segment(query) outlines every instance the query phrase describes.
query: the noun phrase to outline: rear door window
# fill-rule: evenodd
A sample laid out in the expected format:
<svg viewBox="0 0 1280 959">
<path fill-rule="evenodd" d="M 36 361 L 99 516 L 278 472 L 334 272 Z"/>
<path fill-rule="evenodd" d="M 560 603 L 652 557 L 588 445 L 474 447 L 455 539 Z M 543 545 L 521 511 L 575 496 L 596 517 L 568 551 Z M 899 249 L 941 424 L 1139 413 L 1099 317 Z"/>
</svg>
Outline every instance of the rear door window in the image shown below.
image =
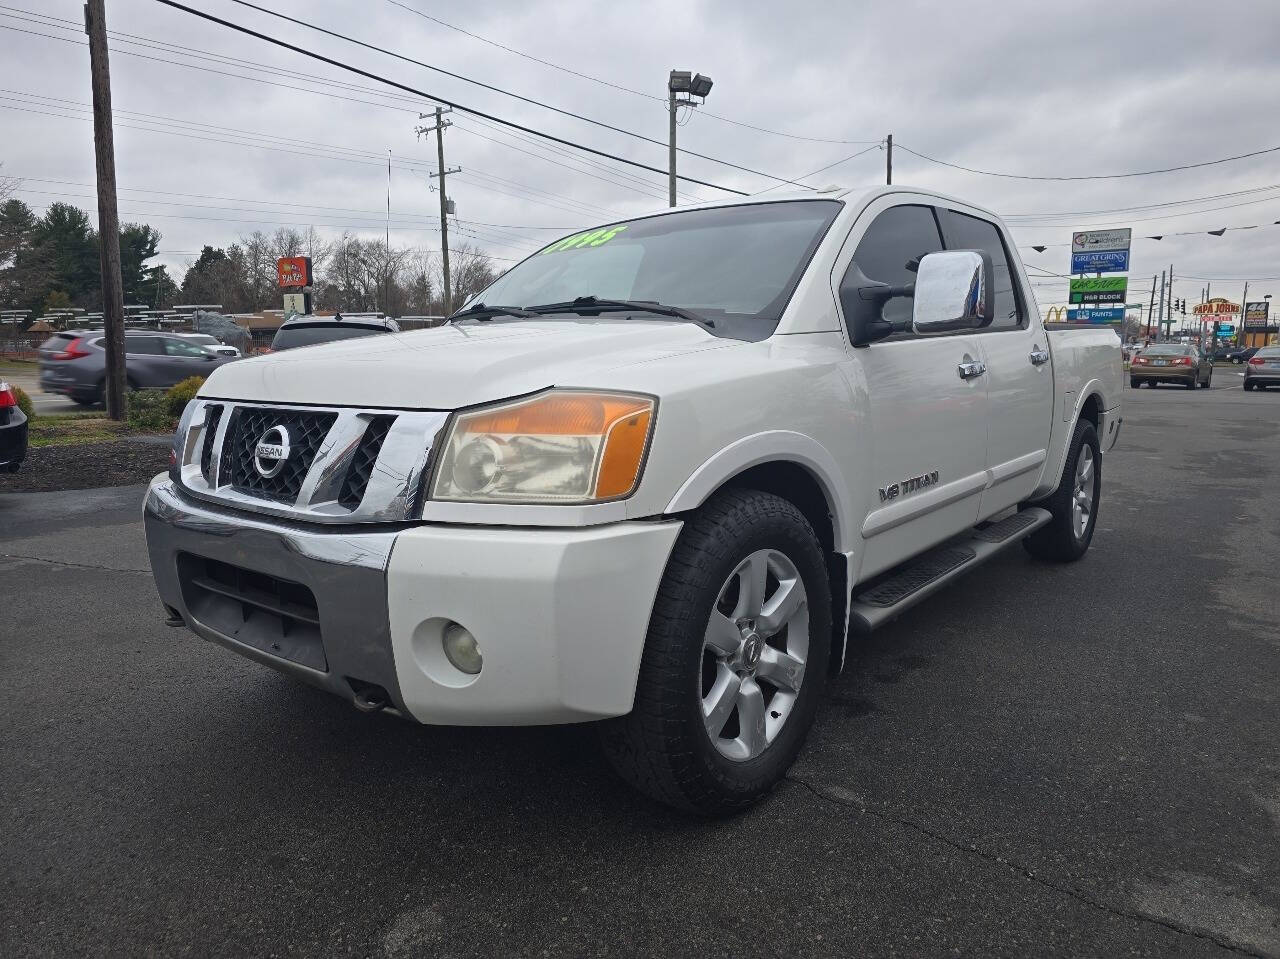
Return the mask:
<svg viewBox="0 0 1280 959">
<path fill-rule="evenodd" d="M 125 352 L 130 355 L 164 355 L 163 347 L 158 337 L 142 336 L 126 336 L 125 341 Z"/>
<path fill-rule="evenodd" d="M 170 356 L 193 358 L 204 358 L 210 354 L 201 345 L 172 337 L 163 339 L 163 343 L 166 353 Z"/>
<path fill-rule="evenodd" d="M 940 209 L 940 220 L 947 250 L 982 250 L 989 254 L 993 263 L 995 295 L 995 318 L 987 329 L 995 331 L 1019 328 L 1023 325 L 1023 314 L 1009 255 L 997 226 L 992 222 L 948 209 Z"/>
</svg>

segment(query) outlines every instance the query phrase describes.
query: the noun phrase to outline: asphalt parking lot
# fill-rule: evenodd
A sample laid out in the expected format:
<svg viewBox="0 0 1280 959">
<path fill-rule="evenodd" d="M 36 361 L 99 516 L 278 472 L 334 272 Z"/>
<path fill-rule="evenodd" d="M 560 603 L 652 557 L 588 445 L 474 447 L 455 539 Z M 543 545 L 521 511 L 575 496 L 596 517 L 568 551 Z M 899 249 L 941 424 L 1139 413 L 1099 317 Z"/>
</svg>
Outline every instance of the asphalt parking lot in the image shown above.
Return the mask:
<svg viewBox="0 0 1280 959">
<path fill-rule="evenodd" d="M 1126 420 L 1119 449 L 1106 458 L 1098 535 L 1084 562 L 1060 568 L 1013 550 L 856 647 L 790 779 L 756 809 L 723 823 L 685 820 L 622 787 L 595 752 L 590 727 L 502 730 L 427 729 L 355 709 L 163 624 L 141 539 L 140 488 L 0 496 L 0 665 L 9 687 L 0 704 L 0 955 L 414 955 L 1280 955 L 1280 394 L 1247 393 L 1220 369 L 1212 390 L 1125 390 Z"/>
</svg>

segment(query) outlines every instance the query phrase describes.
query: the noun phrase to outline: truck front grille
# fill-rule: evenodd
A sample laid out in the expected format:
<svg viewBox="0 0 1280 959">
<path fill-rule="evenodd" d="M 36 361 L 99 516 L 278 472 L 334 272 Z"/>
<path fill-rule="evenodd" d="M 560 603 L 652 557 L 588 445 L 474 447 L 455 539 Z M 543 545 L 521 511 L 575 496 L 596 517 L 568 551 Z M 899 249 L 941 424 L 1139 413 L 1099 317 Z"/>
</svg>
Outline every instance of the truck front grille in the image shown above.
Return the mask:
<svg viewBox="0 0 1280 959">
<path fill-rule="evenodd" d="M 228 427 L 224 450 L 224 469 L 233 489 L 249 495 L 289 504 L 295 503 L 318 450 L 337 418 L 337 413 L 327 412 L 247 407 L 239 407 Z M 269 430 L 278 426 L 284 428 L 288 433 L 289 454 L 282 469 L 273 476 L 264 477 L 255 466 L 255 448 Z"/>
<path fill-rule="evenodd" d="M 197 437 L 182 437 L 180 471 L 183 488 L 193 496 L 234 509 L 323 524 L 406 522 L 417 517 L 430 456 L 449 420 L 448 411 L 347 407 L 279 406 L 200 397 L 191 420 L 202 433 Z M 264 448 L 265 457 L 256 457 L 260 444 L 283 445 L 275 427 L 281 427 L 288 437 L 288 452 L 282 463 Z"/>
<path fill-rule="evenodd" d="M 209 406 L 200 457 L 200 464 L 201 474 L 207 483 L 213 483 L 212 467 L 214 462 L 215 437 L 224 411 L 222 404 Z"/>
</svg>

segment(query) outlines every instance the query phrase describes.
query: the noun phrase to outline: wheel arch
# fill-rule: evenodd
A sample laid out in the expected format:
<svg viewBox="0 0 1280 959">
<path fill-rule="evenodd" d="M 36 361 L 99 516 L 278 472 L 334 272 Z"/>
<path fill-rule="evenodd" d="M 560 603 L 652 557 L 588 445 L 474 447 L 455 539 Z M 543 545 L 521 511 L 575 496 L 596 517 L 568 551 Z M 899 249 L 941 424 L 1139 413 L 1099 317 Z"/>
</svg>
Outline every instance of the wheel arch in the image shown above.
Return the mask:
<svg viewBox="0 0 1280 959">
<path fill-rule="evenodd" d="M 840 471 L 830 454 L 811 437 L 787 431 L 771 431 L 742 439 L 706 460 L 674 495 L 665 511 L 669 515 L 695 510 L 723 488 L 750 488 L 777 495 L 796 506 L 815 530 L 825 558 L 832 602 L 831 672 L 836 673 L 844 666 L 852 550 L 849 543 L 848 506 L 840 492 L 845 487 L 839 479 Z"/>
</svg>

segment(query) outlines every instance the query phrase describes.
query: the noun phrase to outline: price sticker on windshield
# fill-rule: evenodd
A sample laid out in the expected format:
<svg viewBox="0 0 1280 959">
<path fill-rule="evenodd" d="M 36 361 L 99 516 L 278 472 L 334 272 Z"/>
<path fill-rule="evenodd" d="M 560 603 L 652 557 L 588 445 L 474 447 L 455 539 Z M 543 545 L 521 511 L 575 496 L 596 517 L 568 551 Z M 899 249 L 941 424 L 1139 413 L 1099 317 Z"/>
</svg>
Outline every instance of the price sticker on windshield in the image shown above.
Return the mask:
<svg viewBox="0 0 1280 959">
<path fill-rule="evenodd" d="M 576 249 L 581 249 L 600 246 L 610 241 L 617 235 L 628 228 L 626 224 L 618 226 L 608 227 L 574 235 L 561 239 L 540 252 L 540 255 Z"/>
</svg>

